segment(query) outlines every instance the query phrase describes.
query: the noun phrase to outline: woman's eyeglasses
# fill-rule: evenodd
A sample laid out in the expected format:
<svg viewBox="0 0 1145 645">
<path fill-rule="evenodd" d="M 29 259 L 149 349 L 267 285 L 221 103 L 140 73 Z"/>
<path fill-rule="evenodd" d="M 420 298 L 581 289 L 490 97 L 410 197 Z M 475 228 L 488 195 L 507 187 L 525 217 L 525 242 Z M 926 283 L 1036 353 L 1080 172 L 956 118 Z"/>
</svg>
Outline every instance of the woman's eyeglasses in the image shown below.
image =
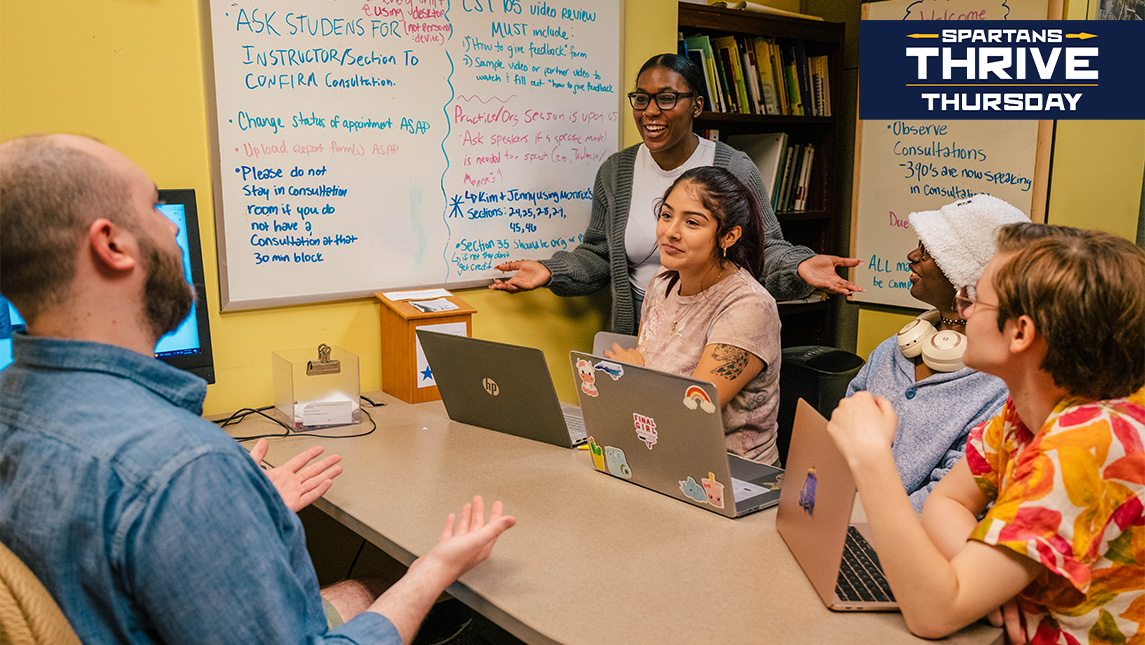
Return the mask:
<svg viewBox="0 0 1145 645">
<path fill-rule="evenodd" d="M 954 299 L 954 303 L 958 316 L 963 319 L 967 318 L 967 312 L 971 306 L 988 307 L 995 307 L 998 305 L 983 303 L 978 301 L 975 287 L 970 285 L 960 287 L 957 291 Z"/>
<path fill-rule="evenodd" d="M 636 91 L 627 94 L 633 109 L 642 110 L 646 109 L 654 98 L 659 109 L 664 110 L 668 110 L 674 108 L 680 97 L 693 97 L 697 94 L 693 92 L 683 93 L 671 91 L 660 92 L 653 95 L 644 92 Z"/>
</svg>

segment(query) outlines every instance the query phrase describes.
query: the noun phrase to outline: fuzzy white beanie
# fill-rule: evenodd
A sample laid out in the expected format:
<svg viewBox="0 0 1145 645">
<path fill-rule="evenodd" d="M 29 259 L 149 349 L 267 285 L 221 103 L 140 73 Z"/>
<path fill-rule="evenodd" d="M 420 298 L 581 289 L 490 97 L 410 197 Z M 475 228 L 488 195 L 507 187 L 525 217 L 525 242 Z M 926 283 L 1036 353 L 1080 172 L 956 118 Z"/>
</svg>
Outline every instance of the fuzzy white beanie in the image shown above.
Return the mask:
<svg viewBox="0 0 1145 645">
<path fill-rule="evenodd" d="M 937 210 L 909 213 L 909 222 L 929 254 L 933 258 L 954 287 L 974 285 L 995 253 L 997 232 L 1000 227 L 1011 223 L 1030 222 L 1029 218 L 1017 208 L 998 198 L 987 194 L 979 194 L 967 199 L 948 204 Z"/>
</svg>

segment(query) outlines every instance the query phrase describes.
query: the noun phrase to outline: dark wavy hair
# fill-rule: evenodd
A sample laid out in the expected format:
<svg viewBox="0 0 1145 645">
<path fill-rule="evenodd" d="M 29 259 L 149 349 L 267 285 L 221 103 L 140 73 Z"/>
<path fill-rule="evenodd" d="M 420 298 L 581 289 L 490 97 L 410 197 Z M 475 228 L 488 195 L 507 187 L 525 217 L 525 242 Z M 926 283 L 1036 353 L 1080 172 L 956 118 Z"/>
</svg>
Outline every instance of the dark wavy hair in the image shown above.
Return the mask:
<svg viewBox="0 0 1145 645">
<path fill-rule="evenodd" d="M 659 54 L 648 59 L 640 69 L 637 75 L 637 80 L 647 70 L 657 67 L 668 69 L 677 73 L 683 78 L 690 91 L 700 98 L 703 94 L 702 89 L 705 85 L 703 71 L 688 57 L 675 54 Z"/>
<path fill-rule="evenodd" d="M 726 169 L 712 166 L 703 166 L 688 170 L 675 180 L 658 202 L 656 212 L 660 213 L 660 207 L 669 194 L 678 186 L 690 184 L 700 202 L 715 218 L 718 224 L 715 239 L 719 240 L 737 225 L 741 228 L 741 236 L 732 246 L 727 248 L 726 261 L 719 250 L 715 258 L 723 265 L 725 261 L 746 269 L 754 276 L 763 274 L 765 238 L 760 205 L 755 193 L 748 188 L 734 175 Z"/>
</svg>

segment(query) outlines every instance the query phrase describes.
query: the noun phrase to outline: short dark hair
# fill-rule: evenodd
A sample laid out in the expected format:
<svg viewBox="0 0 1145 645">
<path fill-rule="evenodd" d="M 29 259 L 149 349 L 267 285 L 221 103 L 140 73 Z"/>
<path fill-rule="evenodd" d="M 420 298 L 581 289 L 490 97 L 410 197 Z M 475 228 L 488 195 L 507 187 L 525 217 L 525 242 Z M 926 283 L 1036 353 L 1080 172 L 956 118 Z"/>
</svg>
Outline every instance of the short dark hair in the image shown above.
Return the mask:
<svg viewBox="0 0 1145 645">
<path fill-rule="evenodd" d="M 741 235 L 735 244 L 727 249 L 727 259 L 757 276 L 763 274 L 765 240 L 760 206 L 757 196 L 733 174 L 724 168 L 709 166 L 701 166 L 685 172 L 673 182 L 660 201 L 661 204 L 676 187 L 686 184 L 694 186 L 697 196 L 706 209 L 711 212 L 718 222 L 716 237 L 717 243 L 728 232 L 736 226 L 741 227 Z"/>
<path fill-rule="evenodd" d="M 1005 227 L 999 237 L 1000 252 L 1015 254 L 999 268 L 992 281 L 998 298 L 998 327 L 1001 332 L 1006 322 L 1027 315 L 1033 320 L 1036 330 L 1046 339 L 1047 349 L 1041 368 L 1051 375 L 1055 384 L 1072 395 L 1096 400 L 1125 397 L 1141 388 L 1145 380 L 1145 251 L 1125 239 L 1108 233 L 1061 227 L 1049 227 L 1048 235 L 1029 241 L 1016 250 L 1012 242 L 1033 231 Z"/>
<path fill-rule="evenodd" d="M 690 91 L 694 93 L 699 97 L 703 95 L 703 90 L 705 86 L 703 72 L 689 57 L 666 53 L 655 55 L 646 61 L 637 74 L 637 81 L 642 74 L 649 69 L 656 67 L 661 67 L 675 72 L 682 76 Z"/>
<path fill-rule="evenodd" d="M 64 302 L 74 276 L 76 255 L 88 225 L 102 216 L 127 225 L 130 215 L 124 207 L 127 193 L 125 182 L 102 161 L 56 136 L 35 135 L 12 140 L 0 146 L 0 293 L 14 304 L 26 320 L 34 320 L 44 308 Z"/>
</svg>

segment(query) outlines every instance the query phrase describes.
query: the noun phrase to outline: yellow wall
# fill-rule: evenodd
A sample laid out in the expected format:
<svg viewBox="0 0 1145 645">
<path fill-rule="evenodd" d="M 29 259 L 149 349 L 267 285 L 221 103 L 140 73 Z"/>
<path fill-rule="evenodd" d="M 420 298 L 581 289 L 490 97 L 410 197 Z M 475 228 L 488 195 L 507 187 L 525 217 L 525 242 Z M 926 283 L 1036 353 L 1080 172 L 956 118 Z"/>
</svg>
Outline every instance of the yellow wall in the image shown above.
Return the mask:
<svg viewBox="0 0 1145 645">
<path fill-rule="evenodd" d="M 0 3 L 0 140 L 35 132 L 73 132 L 98 137 L 145 168 L 160 187 L 195 188 L 198 194 L 217 382 L 207 390 L 206 413 L 219 413 L 272 403 L 270 355 L 274 350 L 313 347 L 322 342 L 343 346 L 361 357 L 361 383 L 364 391 L 381 387 L 379 305 L 369 299 L 219 315 L 209 155 L 198 2 L 187 0 L 66 0 L 47 11 L 41 3 L 12 1 Z M 545 291 L 515 296 L 469 289 L 459 294 L 480 310 L 474 320 L 474 334 L 479 337 L 541 347 L 546 353 L 562 399 L 576 400 L 567 359 L 569 349 L 590 349 L 592 335 L 606 325 L 609 303 L 608 293 L 586 298 L 560 299 Z M 675 3 L 670 0 L 632 0 L 626 3 L 622 88 L 627 86 L 642 62 L 655 52 L 672 50 L 675 42 Z M 624 143 L 639 141 L 630 123 L 623 132 Z"/>
<path fill-rule="evenodd" d="M 211 197 L 206 110 L 197 1 L 64 0 L 47 11 L 37 2 L 0 1 L 0 140 L 35 132 L 76 132 L 98 137 L 143 166 L 161 187 L 194 187 L 199 195 L 212 333 L 215 345 L 217 384 L 209 388 L 206 412 L 218 413 L 271 403 L 270 353 L 274 350 L 316 346 L 321 342 L 340 345 L 360 355 L 363 391 L 380 388 L 378 304 L 365 300 L 219 315 Z M 1060 122 L 1058 130 L 1050 198 L 1050 222 L 1103 228 L 1131 238 L 1135 229 L 1145 151 L 1145 125 L 1141 122 Z M 545 350 L 562 399 L 575 400 L 575 389 L 566 362 L 569 349 L 589 349 L 592 335 L 606 324 L 609 294 L 562 300 L 545 291 L 513 296 L 481 290 L 467 290 L 459 294 L 480 310 L 474 321 L 475 336 L 539 347 Z M 677 27 L 674 0 L 627 0 L 624 13 L 622 91 L 627 91 L 641 63 L 653 54 L 674 50 Z M 858 352 L 864 356 L 908 317 L 866 308 L 859 315 Z M 640 140 L 629 118 L 621 131 L 624 146 Z M 788 0 L 781 8 L 797 10 L 793 0 Z"/>
</svg>

